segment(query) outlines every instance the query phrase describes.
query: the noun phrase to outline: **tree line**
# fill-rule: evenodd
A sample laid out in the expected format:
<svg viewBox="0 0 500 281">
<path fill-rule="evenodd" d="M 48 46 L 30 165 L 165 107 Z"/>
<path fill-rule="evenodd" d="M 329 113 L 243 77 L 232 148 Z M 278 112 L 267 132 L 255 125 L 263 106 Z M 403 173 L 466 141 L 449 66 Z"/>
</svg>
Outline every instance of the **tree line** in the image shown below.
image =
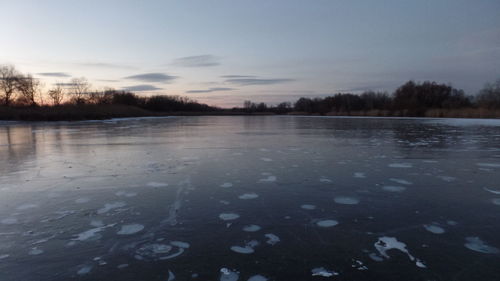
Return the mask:
<svg viewBox="0 0 500 281">
<path fill-rule="evenodd" d="M 218 109 L 207 105 L 199 103 L 187 97 L 160 95 L 141 97 L 131 92 L 114 90 L 110 88 L 103 90 L 92 90 L 91 85 L 86 78 L 73 78 L 67 83 L 57 83 L 44 92 L 41 82 L 30 74 L 23 74 L 16 70 L 14 66 L 8 65 L 4 66 L 0 66 L 0 105 L 11 107 L 19 107 L 26 106 L 35 107 L 43 105 L 57 106 L 64 105 L 125 105 L 137 107 L 147 110 L 164 112 L 175 111 L 195 111 L 200 112 L 213 111 Z"/>
<path fill-rule="evenodd" d="M 449 85 L 428 81 L 417 83 L 419 82 L 409 81 L 399 87 L 391 94 L 384 92 L 367 91 L 360 94 L 346 93 L 339 93 L 323 98 L 309 98 L 301 97 L 294 103 L 287 102 L 281 103 L 275 106 L 268 106 L 264 103 L 254 103 L 248 100 L 244 102 L 242 110 L 249 112 L 272 112 L 280 114 L 294 112 L 299 113 L 318 114 L 341 113 L 345 114 L 365 112 L 384 112 L 388 115 L 413 116 L 424 116 L 427 111 L 436 109 L 443 110 L 462 110 L 476 108 L 480 108 L 492 110 L 500 110 L 500 79 L 496 82 L 487 84 L 477 95 L 466 95 L 463 90 L 457 89 Z"/>
</svg>

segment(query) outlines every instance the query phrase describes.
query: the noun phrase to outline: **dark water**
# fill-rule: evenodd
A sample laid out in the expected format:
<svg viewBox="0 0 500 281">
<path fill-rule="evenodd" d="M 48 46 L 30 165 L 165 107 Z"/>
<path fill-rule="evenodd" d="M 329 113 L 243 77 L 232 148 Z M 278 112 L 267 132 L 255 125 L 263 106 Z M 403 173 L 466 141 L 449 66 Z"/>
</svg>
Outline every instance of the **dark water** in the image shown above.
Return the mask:
<svg viewBox="0 0 500 281">
<path fill-rule="evenodd" d="M 172 118 L 94 122 L 36 124 L 0 124 L 0 280 L 250 280 L 417 280 L 500 280 L 500 121 L 281 117 L 185 117 Z"/>
</svg>

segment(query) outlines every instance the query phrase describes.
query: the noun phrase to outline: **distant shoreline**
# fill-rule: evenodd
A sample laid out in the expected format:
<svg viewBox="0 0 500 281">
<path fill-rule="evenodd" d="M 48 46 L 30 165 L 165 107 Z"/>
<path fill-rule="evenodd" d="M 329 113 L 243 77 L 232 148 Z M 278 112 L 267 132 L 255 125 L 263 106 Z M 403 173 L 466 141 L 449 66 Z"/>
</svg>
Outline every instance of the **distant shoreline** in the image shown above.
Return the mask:
<svg viewBox="0 0 500 281">
<path fill-rule="evenodd" d="M 215 111 L 197 112 L 196 111 L 190 112 L 175 111 L 167 112 L 156 112 L 145 110 L 139 107 L 123 105 L 64 105 L 55 107 L 54 106 L 26 107 L 0 107 L 0 121 L 39 121 L 43 122 L 60 121 L 108 120 L 118 118 L 160 117 L 175 116 L 261 116 L 270 115 L 293 116 L 312 116 L 351 117 L 384 117 L 403 118 L 407 117 L 426 118 L 437 118 L 500 119 L 500 111 L 475 108 L 469 108 L 461 110 L 429 109 L 421 116 L 410 115 L 400 111 L 361 111 L 339 112 L 330 112 L 326 114 L 320 114 L 301 112 L 291 112 L 283 114 L 279 114 L 271 112 L 251 112 L 237 111 L 233 109 L 220 109 Z"/>
</svg>

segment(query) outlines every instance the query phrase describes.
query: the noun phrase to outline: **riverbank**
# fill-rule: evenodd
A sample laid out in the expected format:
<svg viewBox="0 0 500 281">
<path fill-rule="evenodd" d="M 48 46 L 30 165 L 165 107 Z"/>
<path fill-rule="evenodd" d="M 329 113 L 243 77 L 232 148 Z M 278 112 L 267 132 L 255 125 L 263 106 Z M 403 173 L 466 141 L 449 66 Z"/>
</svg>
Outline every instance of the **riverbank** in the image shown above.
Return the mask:
<svg viewBox="0 0 500 281">
<path fill-rule="evenodd" d="M 93 120 L 102 120 L 116 118 L 145 117 L 172 116 L 214 116 L 247 115 L 277 115 L 277 113 L 271 112 L 247 112 L 242 109 L 221 109 L 214 111 L 176 111 L 162 112 L 146 110 L 138 107 L 125 105 L 72 105 L 50 106 L 26 107 L 0 107 L 0 120 L 9 121 L 70 121 Z M 431 109 L 418 114 L 406 111 L 373 110 L 367 111 L 345 111 L 331 112 L 324 114 L 301 112 L 294 111 L 281 114 L 282 115 L 331 116 L 353 116 L 376 117 L 418 117 L 441 118 L 500 118 L 500 111 L 480 108 L 467 108 L 465 109 Z"/>
</svg>

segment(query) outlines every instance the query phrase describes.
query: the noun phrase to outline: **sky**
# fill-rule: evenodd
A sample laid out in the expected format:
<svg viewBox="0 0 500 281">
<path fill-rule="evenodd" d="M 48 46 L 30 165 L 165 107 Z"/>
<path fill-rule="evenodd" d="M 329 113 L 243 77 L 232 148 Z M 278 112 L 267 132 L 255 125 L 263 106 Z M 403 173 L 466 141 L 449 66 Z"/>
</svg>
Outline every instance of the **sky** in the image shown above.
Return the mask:
<svg viewBox="0 0 500 281">
<path fill-rule="evenodd" d="M 187 96 L 202 102 L 223 107 L 241 106 L 244 100 L 273 104 L 283 101 L 294 101 L 300 97 L 322 97 L 340 92 L 359 93 L 366 90 L 392 91 L 408 80 L 422 81 L 429 80 L 450 84 L 473 95 L 486 83 L 500 79 L 500 0 L 381 0 L 325 1 L 263 0 L 241 1 L 236 0 L 200 1 L 106 1 L 46 0 L 42 1 L 0 0 L 0 64 L 12 64 L 22 72 L 31 73 L 49 87 L 54 83 L 67 83 L 72 77 L 86 77 L 95 89 L 114 88 L 134 91 L 140 95 L 164 94 Z"/>
</svg>

